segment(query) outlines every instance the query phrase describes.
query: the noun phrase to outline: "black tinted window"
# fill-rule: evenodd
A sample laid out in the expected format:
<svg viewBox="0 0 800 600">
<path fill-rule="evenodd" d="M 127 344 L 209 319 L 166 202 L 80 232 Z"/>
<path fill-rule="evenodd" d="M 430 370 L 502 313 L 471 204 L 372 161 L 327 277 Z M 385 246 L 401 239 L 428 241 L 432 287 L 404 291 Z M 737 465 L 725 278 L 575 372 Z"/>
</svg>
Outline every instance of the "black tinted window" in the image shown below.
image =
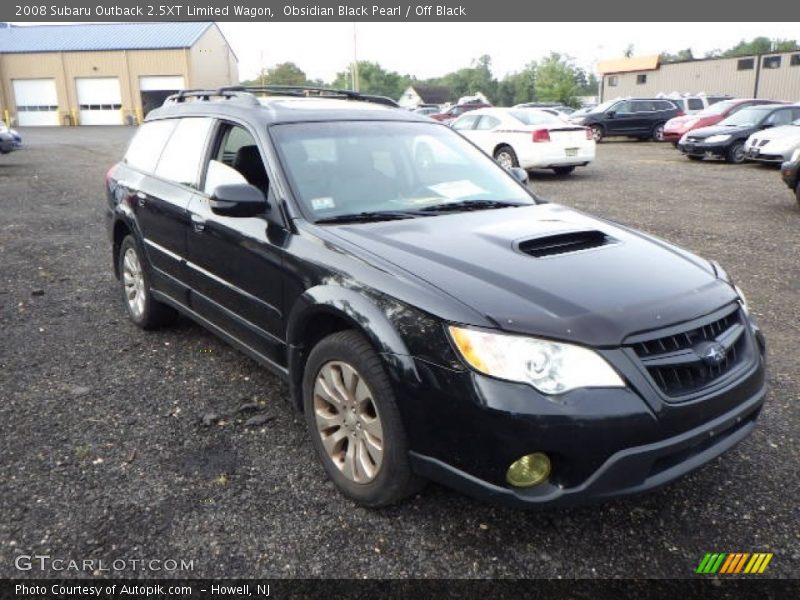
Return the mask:
<svg viewBox="0 0 800 600">
<path fill-rule="evenodd" d="M 702 110 L 704 107 L 703 101 L 698 98 L 688 98 L 688 106 L 689 110 Z"/>
<path fill-rule="evenodd" d="M 123 160 L 131 166 L 148 172 L 152 172 L 176 123 L 176 120 L 162 120 L 144 123 L 139 129 L 131 142 Z"/>
<path fill-rule="evenodd" d="M 213 122 L 211 118 L 182 118 L 178 123 L 169 139 L 156 167 L 155 174 L 169 180 L 186 185 L 195 186 L 198 179 L 201 161 L 206 145 L 207 138 Z"/>
<path fill-rule="evenodd" d="M 658 101 L 658 110 L 675 110 L 681 108 L 679 104 L 668 101 Z"/>
<path fill-rule="evenodd" d="M 632 102 L 633 112 L 653 112 L 655 109 L 655 105 L 653 101 L 640 100 Z"/>
<path fill-rule="evenodd" d="M 232 124 L 221 127 L 217 141 L 214 145 L 217 151 L 209 162 L 204 185 L 204 191 L 211 196 L 217 186 L 225 184 L 241 184 L 248 183 L 257 187 L 266 194 L 269 186 L 267 172 L 256 141 L 245 128 Z"/>
</svg>

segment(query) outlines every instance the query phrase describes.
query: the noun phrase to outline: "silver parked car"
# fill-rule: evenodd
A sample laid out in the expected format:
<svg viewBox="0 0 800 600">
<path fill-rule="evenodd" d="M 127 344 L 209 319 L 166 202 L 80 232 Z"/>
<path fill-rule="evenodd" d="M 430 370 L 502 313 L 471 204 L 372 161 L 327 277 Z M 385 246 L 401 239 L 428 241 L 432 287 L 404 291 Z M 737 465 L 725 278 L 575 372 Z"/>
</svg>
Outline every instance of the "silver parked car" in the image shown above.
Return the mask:
<svg viewBox="0 0 800 600">
<path fill-rule="evenodd" d="M 789 124 L 762 130 L 752 134 L 745 143 L 745 160 L 779 165 L 784 162 L 789 160 L 795 150 L 800 147 L 800 119 L 796 119 Z"/>
</svg>

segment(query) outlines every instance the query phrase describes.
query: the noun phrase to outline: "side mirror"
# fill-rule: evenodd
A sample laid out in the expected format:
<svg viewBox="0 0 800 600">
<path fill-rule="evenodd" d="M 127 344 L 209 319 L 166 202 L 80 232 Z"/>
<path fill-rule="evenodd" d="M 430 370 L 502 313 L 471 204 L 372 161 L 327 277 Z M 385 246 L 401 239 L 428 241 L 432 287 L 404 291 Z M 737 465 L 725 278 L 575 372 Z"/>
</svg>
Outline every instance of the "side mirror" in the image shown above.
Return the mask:
<svg viewBox="0 0 800 600">
<path fill-rule="evenodd" d="M 609 118 L 613 118 L 616 114 L 616 112 L 612 110 L 613 111 L 610 111 L 606 112 L 606 116 Z"/>
<path fill-rule="evenodd" d="M 215 188 L 210 199 L 210 206 L 213 213 L 223 216 L 236 217 L 252 217 L 263 213 L 268 209 L 266 199 L 262 191 L 253 185 L 241 183 L 220 185 Z"/>
<path fill-rule="evenodd" d="M 764 123 L 762 127 L 764 129 L 771 128 L 775 126 L 775 124 L 771 122 L 766 122 L 768 123 Z"/>
<path fill-rule="evenodd" d="M 529 178 L 528 173 L 525 169 L 518 167 L 512 167 L 508 170 L 514 178 L 523 185 L 527 185 Z"/>
</svg>

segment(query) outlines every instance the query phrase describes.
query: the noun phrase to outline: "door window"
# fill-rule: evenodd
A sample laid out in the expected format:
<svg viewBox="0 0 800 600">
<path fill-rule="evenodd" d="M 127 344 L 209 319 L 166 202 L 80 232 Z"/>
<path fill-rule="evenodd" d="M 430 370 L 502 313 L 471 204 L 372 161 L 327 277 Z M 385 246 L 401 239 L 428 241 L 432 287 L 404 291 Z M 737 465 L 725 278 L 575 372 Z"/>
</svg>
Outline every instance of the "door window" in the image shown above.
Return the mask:
<svg viewBox="0 0 800 600">
<path fill-rule="evenodd" d="M 210 196 L 217 186 L 227 184 L 237 184 L 248 183 L 260 189 L 266 195 L 269 187 L 267 172 L 256 141 L 250 132 L 241 126 L 230 124 L 223 124 L 219 131 L 214 152 L 207 169 L 203 191 Z"/>
<path fill-rule="evenodd" d="M 467 115 L 460 118 L 452 124 L 452 128 L 456 130 L 466 130 L 473 129 L 476 123 L 480 117 L 475 115 Z"/>
<path fill-rule="evenodd" d="M 201 161 L 205 151 L 207 139 L 213 122 L 211 118 L 200 118 L 191 117 L 180 119 L 162 152 L 155 170 L 156 176 L 196 188 L 199 177 Z"/>
<path fill-rule="evenodd" d="M 500 120 L 494 116 L 485 115 L 480 118 L 476 127 L 476 130 L 488 130 L 493 129 L 500 124 Z"/>
<path fill-rule="evenodd" d="M 778 126 L 787 125 L 791 123 L 792 119 L 792 109 L 785 109 L 774 112 L 767 120 L 766 123 L 773 126 Z"/>
<path fill-rule="evenodd" d="M 631 103 L 633 108 L 632 112 L 638 113 L 649 112 L 653 112 L 655 109 L 654 103 L 651 101 L 635 101 Z"/>
<path fill-rule="evenodd" d="M 612 108 L 612 110 L 619 114 L 626 113 L 628 114 L 633 112 L 633 103 L 629 101 L 621 102 Z"/>
</svg>

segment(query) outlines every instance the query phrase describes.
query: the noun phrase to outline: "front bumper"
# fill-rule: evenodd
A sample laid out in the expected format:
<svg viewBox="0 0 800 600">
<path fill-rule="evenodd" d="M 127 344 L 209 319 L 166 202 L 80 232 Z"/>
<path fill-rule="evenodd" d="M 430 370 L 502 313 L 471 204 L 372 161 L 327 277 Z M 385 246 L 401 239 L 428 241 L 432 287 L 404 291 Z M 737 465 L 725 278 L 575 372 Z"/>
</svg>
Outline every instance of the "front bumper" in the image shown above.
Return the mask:
<svg viewBox="0 0 800 600">
<path fill-rule="evenodd" d="M 679 142 L 677 147 L 683 154 L 695 156 L 704 156 L 721 158 L 725 158 L 730 147 L 730 142 L 719 143 L 715 144 L 710 144 L 703 142 Z"/>
<path fill-rule="evenodd" d="M 729 450 L 752 431 L 766 395 L 764 346 L 752 333 L 752 344 L 759 348 L 755 362 L 747 366 L 734 380 L 706 395 L 687 402 L 673 403 L 660 401 L 631 370 L 623 369 L 628 388 L 576 390 L 557 399 L 538 394 L 530 386 L 501 381 L 471 372 L 456 372 L 426 364 L 418 364 L 424 386 L 415 392 L 407 390 L 397 395 L 407 399 L 401 411 L 421 411 L 407 423 L 413 468 L 418 474 L 489 502 L 522 507 L 586 504 L 650 490 L 675 480 Z M 553 470 L 548 481 L 532 488 L 515 488 L 505 483 L 506 470 L 513 461 L 532 452 L 545 452 L 551 459 Z"/>
<path fill-rule="evenodd" d="M 765 153 L 765 148 L 753 147 L 749 147 L 745 146 L 745 156 L 747 161 L 758 162 L 768 164 L 779 165 L 786 161 L 786 158 L 783 153 L 770 152 L 768 149 Z"/>
</svg>

